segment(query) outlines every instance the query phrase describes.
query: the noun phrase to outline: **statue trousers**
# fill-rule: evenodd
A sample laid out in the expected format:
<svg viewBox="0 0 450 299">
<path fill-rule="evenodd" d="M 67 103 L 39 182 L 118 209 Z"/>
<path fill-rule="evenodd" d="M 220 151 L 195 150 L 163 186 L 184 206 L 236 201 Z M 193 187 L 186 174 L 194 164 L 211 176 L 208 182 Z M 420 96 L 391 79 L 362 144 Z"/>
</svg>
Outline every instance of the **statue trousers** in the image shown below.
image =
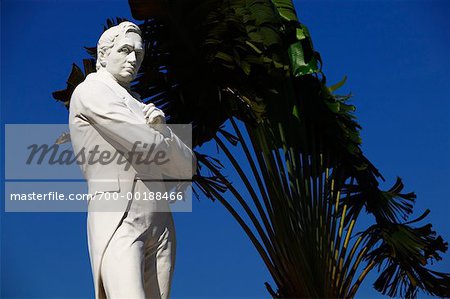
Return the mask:
<svg viewBox="0 0 450 299">
<path fill-rule="evenodd" d="M 111 239 L 103 257 L 100 273 L 107 298 L 116 299 L 169 298 L 175 259 L 176 242 L 174 224 L 168 201 L 143 200 L 142 195 L 140 200 L 133 199 L 128 211 L 124 216 L 123 220 Z M 137 179 L 134 192 L 148 192 L 148 188 L 143 181 Z"/>
</svg>

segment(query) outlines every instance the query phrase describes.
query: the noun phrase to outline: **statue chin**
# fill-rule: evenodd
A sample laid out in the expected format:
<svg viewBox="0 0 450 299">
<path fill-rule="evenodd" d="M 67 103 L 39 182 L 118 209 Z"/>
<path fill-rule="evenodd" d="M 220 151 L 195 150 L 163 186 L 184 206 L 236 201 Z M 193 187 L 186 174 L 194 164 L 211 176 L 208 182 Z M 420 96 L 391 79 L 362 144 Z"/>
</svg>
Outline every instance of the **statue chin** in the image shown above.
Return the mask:
<svg viewBox="0 0 450 299">
<path fill-rule="evenodd" d="M 118 82 L 123 83 L 130 83 L 135 77 L 135 75 L 127 72 L 126 74 L 120 74 L 114 75 L 114 76 Z"/>
</svg>

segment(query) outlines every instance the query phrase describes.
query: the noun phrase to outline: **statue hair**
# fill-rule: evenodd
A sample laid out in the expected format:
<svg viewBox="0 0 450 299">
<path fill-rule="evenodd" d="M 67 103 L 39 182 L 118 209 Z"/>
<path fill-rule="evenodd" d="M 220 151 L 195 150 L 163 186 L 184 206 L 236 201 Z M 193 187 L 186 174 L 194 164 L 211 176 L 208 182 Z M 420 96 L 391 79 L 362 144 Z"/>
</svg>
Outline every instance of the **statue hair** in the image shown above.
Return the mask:
<svg viewBox="0 0 450 299">
<path fill-rule="evenodd" d="M 107 56 L 113 47 L 116 39 L 119 36 L 123 36 L 127 33 L 132 32 L 136 33 L 142 36 L 141 30 L 138 26 L 133 23 L 125 21 L 117 25 L 110 28 L 103 32 L 103 33 L 99 39 L 97 45 L 97 54 L 96 69 L 98 70 L 102 67 L 101 62 L 101 58 Z"/>
</svg>

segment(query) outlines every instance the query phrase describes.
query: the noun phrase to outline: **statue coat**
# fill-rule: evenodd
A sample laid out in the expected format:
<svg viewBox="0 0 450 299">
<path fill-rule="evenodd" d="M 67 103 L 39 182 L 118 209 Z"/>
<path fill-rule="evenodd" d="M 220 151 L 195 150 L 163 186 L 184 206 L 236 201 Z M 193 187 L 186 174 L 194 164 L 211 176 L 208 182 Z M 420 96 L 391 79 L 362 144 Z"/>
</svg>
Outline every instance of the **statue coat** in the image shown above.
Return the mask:
<svg viewBox="0 0 450 299">
<path fill-rule="evenodd" d="M 149 176 L 154 179 L 161 179 L 166 175 L 180 179 L 191 179 L 195 160 L 192 150 L 187 146 L 168 128 L 168 134 L 164 135 L 147 124 L 142 110 L 145 105 L 136 99 L 137 95 L 133 95 L 106 74 L 99 72 L 90 74 L 86 77 L 85 81 L 78 85 L 71 98 L 69 118 L 69 124 L 72 143 L 76 155 L 82 148 L 86 154 L 97 146 L 97 150 L 101 152 L 107 151 L 114 153 L 118 151 L 127 152 L 133 151 L 147 155 L 150 147 L 140 146 L 133 148 L 137 141 L 148 144 L 154 144 L 159 149 L 167 153 L 170 161 L 159 167 L 132 164 L 127 170 L 124 164 L 112 163 L 81 163 L 81 169 L 88 183 L 88 192 L 96 199 L 101 192 L 116 193 L 118 200 L 110 202 L 91 200 L 88 205 L 88 244 L 94 281 L 95 293 L 95 298 L 107 298 L 102 284 L 101 271 L 102 259 L 109 242 L 119 226 L 130 204 L 129 196 L 133 193 L 137 176 Z M 159 186 L 155 185 L 157 190 L 164 190 L 164 186 L 161 181 Z"/>
</svg>

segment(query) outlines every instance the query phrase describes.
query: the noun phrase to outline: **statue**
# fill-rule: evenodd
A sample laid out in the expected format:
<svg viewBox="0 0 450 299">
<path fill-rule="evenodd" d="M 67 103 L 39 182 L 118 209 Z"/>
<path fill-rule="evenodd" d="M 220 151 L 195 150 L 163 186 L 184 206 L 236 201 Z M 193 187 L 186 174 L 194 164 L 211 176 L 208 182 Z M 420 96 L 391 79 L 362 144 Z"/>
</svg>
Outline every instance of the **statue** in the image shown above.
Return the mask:
<svg viewBox="0 0 450 299">
<path fill-rule="evenodd" d="M 168 201 L 142 200 L 141 195 L 147 195 L 156 190 L 164 190 L 163 175 L 179 178 L 191 179 L 196 160 L 193 153 L 165 124 L 164 113 L 153 104 L 143 105 L 138 95 L 130 90 L 130 83 L 135 78 L 144 57 L 144 46 L 139 27 L 130 22 L 124 22 L 106 30 L 99 39 L 97 47 L 97 72 L 88 75 L 84 81 L 74 91 L 70 104 L 69 127 L 75 153 L 82 151 L 92 154 L 100 153 L 100 158 L 119 153 L 119 157 L 126 160 L 129 165 L 121 163 L 102 163 L 94 159 L 80 163 L 82 171 L 88 183 L 89 193 L 93 195 L 89 202 L 87 223 L 89 251 L 93 274 L 96 298 L 169 298 L 174 264 L 176 239 L 173 220 Z M 156 148 L 168 156 L 158 168 L 153 164 L 136 163 L 135 154 L 157 156 L 152 152 Z M 146 176 L 155 179 L 147 181 Z"/>
</svg>

